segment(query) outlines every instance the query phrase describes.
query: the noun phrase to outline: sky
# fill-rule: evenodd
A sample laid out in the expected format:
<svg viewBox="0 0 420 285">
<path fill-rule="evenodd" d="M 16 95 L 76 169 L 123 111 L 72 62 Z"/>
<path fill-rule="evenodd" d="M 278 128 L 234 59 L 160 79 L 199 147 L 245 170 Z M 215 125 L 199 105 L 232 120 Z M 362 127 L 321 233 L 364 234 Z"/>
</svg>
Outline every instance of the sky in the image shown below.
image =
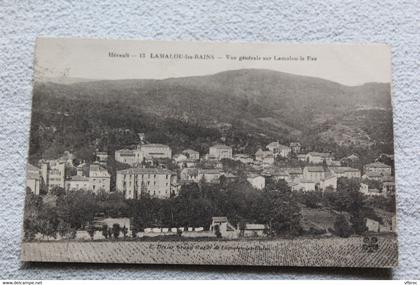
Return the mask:
<svg viewBox="0 0 420 285">
<path fill-rule="evenodd" d="M 380 44 L 295 44 L 261 43 L 225 43 L 179 42 L 89 39 L 51 38 L 37 38 L 35 64 L 35 80 L 44 81 L 54 79 L 58 81 L 63 78 L 75 78 L 79 80 L 158 79 L 215 74 L 223 71 L 247 68 L 268 69 L 276 71 L 321 78 L 351 86 L 359 85 L 369 82 L 391 82 L 391 56 L 389 46 Z"/>
</svg>

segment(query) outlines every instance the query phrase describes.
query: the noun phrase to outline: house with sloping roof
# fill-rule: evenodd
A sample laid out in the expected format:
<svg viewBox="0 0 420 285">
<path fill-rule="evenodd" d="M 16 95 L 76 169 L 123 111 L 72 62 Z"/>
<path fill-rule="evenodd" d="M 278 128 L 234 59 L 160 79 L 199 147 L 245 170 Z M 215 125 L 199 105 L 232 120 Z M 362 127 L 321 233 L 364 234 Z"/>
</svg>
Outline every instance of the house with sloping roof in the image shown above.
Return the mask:
<svg viewBox="0 0 420 285">
<path fill-rule="evenodd" d="M 266 147 L 269 151 L 273 153 L 274 157 L 280 156 L 285 158 L 288 157 L 291 152 L 291 148 L 288 146 L 283 145 L 278 142 L 273 142 L 269 144 Z"/>
<path fill-rule="evenodd" d="M 331 165 L 331 164 L 333 160 L 333 156 L 329 153 L 311 152 L 310 152 L 306 154 L 306 159 L 309 163 L 316 164 L 323 164 L 324 162 L 324 160 L 327 165 Z"/>
<path fill-rule="evenodd" d="M 264 189 L 265 185 L 265 178 L 262 176 L 257 174 L 251 173 L 250 172 L 247 176 L 247 181 L 256 189 L 260 190 Z"/>
<path fill-rule="evenodd" d="M 265 151 L 261 149 L 260 149 L 255 153 L 255 157 L 256 161 L 259 161 L 265 164 L 269 165 L 274 164 L 274 154 L 270 151 Z"/>
<path fill-rule="evenodd" d="M 228 159 L 232 159 L 232 148 L 229 146 L 222 144 L 218 144 L 211 146 L 209 149 L 209 153 L 208 157 L 209 157 L 213 158 L 217 160 Z"/>
<path fill-rule="evenodd" d="M 328 171 L 322 166 L 305 166 L 303 170 L 303 179 L 307 180 L 311 180 L 317 182 L 318 182 L 322 179 L 326 177 L 325 176 Z"/>
<path fill-rule="evenodd" d="M 128 149 L 121 149 L 115 151 L 115 160 L 118 162 L 126 164 L 133 166 L 136 164 L 140 163 L 143 161 L 143 157 L 140 151 L 141 150 L 135 149 L 136 150 Z"/>
<path fill-rule="evenodd" d="M 142 168 L 139 167 L 135 168 L 131 168 L 117 171 L 116 183 L 117 191 L 124 193 L 126 199 L 138 199 L 142 197 L 142 195 L 148 194 L 152 197 L 164 199 L 169 198 L 173 195 L 178 195 L 171 186 L 176 180 L 176 173 L 166 169 L 160 168 Z"/>
<path fill-rule="evenodd" d="M 26 172 L 26 186 L 33 194 L 38 195 L 40 194 L 41 177 L 40 170 L 39 168 L 28 163 L 27 165 Z"/>
<path fill-rule="evenodd" d="M 188 159 L 193 160 L 199 160 L 200 158 L 199 152 L 196 151 L 191 149 L 186 149 L 182 151 L 182 155 L 183 153 Z"/>
<path fill-rule="evenodd" d="M 171 148 L 167 145 L 161 144 L 141 144 L 143 145 L 139 145 L 139 149 L 142 156 L 143 157 L 147 160 L 160 159 L 164 159 L 166 158 L 171 159 L 172 157 L 172 152 Z"/>
<path fill-rule="evenodd" d="M 250 164 L 254 161 L 252 157 L 250 155 L 244 154 L 236 154 L 234 155 L 233 155 L 232 159 L 236 161 L 239 161 L 245 164 Z"/>
<path fill-rule="evenodd" d="M 212 217 L 212 221 L 210 227 L 210 232 L 213 232 L 217 237 L 217 233 L 220 233 L 220 238 L 237 239 L 239 236 L 239 230 L 232 225 L 228 220 L 227 217 Z"/>
<path fill-rule="evenodd" d="M 89 179 L 90 189 L 95 192 L 101 191 L 102 190 L 109 193 L 110 191 L 110 182 L 111 176 L 106 168 L 101 165 L 97 164 L 91 164 L 89 167 Z"/>
<path fill-rule="evenodd" d="M 385 164 L 381 162 L 372 162 L 374 163 L 367 164 L 363 166 L 363 169 L 365 174 L 370 173 L 375 173 L 380 174 L 384 176 L 389 176 L 393 173 L 392 172 L 391 166 Z"/>
<path fill-rule="evenodd" d="M 292 152 L 296 154 L 299 154 L 301 151 L 301 143 L 299 142 L 291 142 L 289 146 L 290 146 Z"/>
<path fill-rule="evenodd" d="M 266 225 L 262 224 L 258 224 L 246 223 L 243 229 L 241 229 L 244 237 L 264 237 L 268 235 L 266 233 L 267 229 Z"/>
<path fill-rule="evenodd" d="M 84 176 L 78 175 L 74 175 L 76 176 L 72 176 L 66 179 L 65 184 L 65 189 L 66 191 L 75 190 L 91 190 L 90 184 L 89 182 L 89 178 Z"/>
<path fill-rule="evenodd" d="M 329 170 L 337 176 L 337 178 L 343 177 L 348 178 L 361 178 L 361 171 L 357 169 L 349 167 L 344 167 L 340 166 L 336 167 L 331 166 L 330 165 Z"/>
</svg>

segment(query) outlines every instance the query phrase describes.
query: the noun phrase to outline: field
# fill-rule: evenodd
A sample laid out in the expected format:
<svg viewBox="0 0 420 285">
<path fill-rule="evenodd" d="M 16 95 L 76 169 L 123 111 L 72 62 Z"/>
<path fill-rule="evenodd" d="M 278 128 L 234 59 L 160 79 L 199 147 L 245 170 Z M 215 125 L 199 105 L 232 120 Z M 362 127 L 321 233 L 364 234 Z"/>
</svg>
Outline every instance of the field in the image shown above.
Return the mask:
<svg viewBox="0 0 420 285">
<path fill-rule="evenodd" d="M 112 263 L 179 264 L 207 264 L 220 265 L 307 266 L 358 267 L 391 267 L 396 266 L 398 262 L 397 241 L 395 235 L 378 236 L 378 251 L 369 252 L 363 249 L 363 237 L 339 238 L 303 238 L 295 239 L 216 241 L 143 242 L 137 241 L 67 242 L 22 242 L 22 262 L 79 262 Z"/>
</svg>

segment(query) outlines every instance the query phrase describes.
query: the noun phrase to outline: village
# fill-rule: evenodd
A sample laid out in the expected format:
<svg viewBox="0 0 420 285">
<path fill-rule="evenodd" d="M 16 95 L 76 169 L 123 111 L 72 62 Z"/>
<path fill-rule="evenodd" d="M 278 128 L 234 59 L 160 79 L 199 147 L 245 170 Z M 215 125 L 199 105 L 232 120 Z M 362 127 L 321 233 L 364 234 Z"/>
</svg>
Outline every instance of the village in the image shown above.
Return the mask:
<svg viewBox="0 0 420 285">
<path fill-rule="evenodd" d="M 80 190 L 92 191 L 97 194 L 101 192 L 109 193 L 114 189 L 127 200 L 136 200 L 146 196 L 161 199 L 169 199 L 178 195 L 182 186 L 197 183 L 219 184 L 223 180 L 236 180 L 238 175 L 244 175 L 251 186 L 258 191 L 265 191 L 267 181 L 284 181 L 293 192 L 316 192 L 337 191 L 337 180 L 341 178 L 356 179 L 361 182 L 359 192 L 368 197 L 387 197 L 394 194 L 395 186 L 392 167 L 379 161 L 374 161 L 359 168 L 352 167 L 360 158 L 354 154 L 336 161 L 333 153 L 303 152 L 303 146 L 298 142 L 290 142 L 288 146 L 275 141 L 257 150 L 253 156 L 241 153 L 234 153 L 232 147 L 220 143 L 210 146 L 207 153 L 203 155 L 192 149 L 186 149 L 179 153 L 173 154 L 171 148 L 167 145 L 147 142 L 144 133 L 139 133 L 139 143 L 133 148 L 117 149 L 114 154 L 97 150 L 93 163 L 85 162 L 75 165 L 75 156 L 67 150 L 60 158 L 53 160 L 40 159 L 37 166 L 27 164 L 27 190 L 36 195 L 42 195 L 57 188 L 65 191 Z M 145 228 L 141 236 L 175 235 L 181 233 L 186 237 L 196 237 L 215 236 L 217 232 L 226 237 L 236 238 L 240 236 L 263 236 L 267 234 L 267 225 L 247 223 L 242 226 L 230 224 L 226 217 L 213 217 L 209 229 L 199 227 L 163 228 L 165 227 Z M 115 223 L 122 228 L 130 229 L 130 218 L 117 218 L 106 217 L 97 224 L 98 229 L 105 224 L 110 230 Z M 115 186 L 111 185 L 111 172 L 106 168 L 111 154 L 115 160 L 124 168 L 116 171 Z M 374 231 L 379 231 L 380 226 L 377 221 L 367 221 L 367 226 Z M 225 167 L 228 161 L 241 166 L 240 173 L 234 169 Z M 95 238 L 100 239 L 103 235 L 98 231 Z M 300 164 L 291 163 L 292 159 Z M 87 233 L 83 234 L 87 238 Z"/>
</svg>

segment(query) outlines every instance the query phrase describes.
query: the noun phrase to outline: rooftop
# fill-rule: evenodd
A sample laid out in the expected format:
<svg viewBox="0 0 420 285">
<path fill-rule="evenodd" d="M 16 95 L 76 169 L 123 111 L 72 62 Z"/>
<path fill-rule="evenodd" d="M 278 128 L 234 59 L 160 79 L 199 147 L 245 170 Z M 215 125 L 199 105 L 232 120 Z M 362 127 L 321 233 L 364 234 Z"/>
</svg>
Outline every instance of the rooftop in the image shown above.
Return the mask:
<svg viewBox="0 0 420 285">
<path fill-rule="evenodd" d="M 67 180 L 72 181 L 89 181 L 89 179 L 88 178 L 83 176 L 75 175 L 76 176 L 72 176 Z"/>
<path fill-rule="evenodd" d="M 370 172 L 366 172 L 365 175 L 369 177 L 380 177 L 384 176 L 382 174 L 377 172 L 372 171 Z"/>
<path fill-rule="evenodd" d="M 245 224 L 245 230 L 263 230 L 265 229 L 265 225 L 263 224 Z"/>
<path fill-rule="evenodd" d="M 331 157 L 331 154 L 329 153 L 311 152 L 310 152 L 307 154 L 312 156 L 327 157 Z"/>
<path fill-rule="evenodd" d="M 231 149 L 231 147 L 229 146 L 227 146 L 223 144 L 217 144 L 212 146 L 211 147 L 211 148 L 222 149 Z"/>
<path fill-rule="evenodd" d="M 338 167 L 330 167 L 328 168 L 336 173 L 354 172 L 359 172 L 359 170 L 354 168 L 341 166 L 336 166 Z"/>
<path fill-rule="evenodd" d="M 253 173 L 249 173 L 247 176 L 247 178 L 254 178 L 261 177 L 263 176 Z"/>
<path fill-rule="evenodd" d="M 126 155 L 135 155 L 134 150 L 126 149 L 122 149 L 115 151 L 119 153 L 119 154 Z"/>
<path fill-rule="evenodd" d="M 375 162 L 365 165 L 365 167 L 383 168 L 391 168 L 391 166 L 385 164 L 380 162 Z"/>
<path fill-rule="evenodd" d="M 39 172 L 39 168 L 35 166 L 32 166 L 34 165 L 28 163 L 27 166 L 27 172 Z"/>
<path fill-rule="evenodd" d="M 168 145 L 160 144 L 144 144 L 140 146 L 143 148 L 153 148 L 157 147 L 162 148 L 169 148 L 169 146 Z"/>
<path fill-rule="evenodd" d="M 323 166 L 309 166 L 305 167 L 307 169 L 307 171 L 312 172 L 324 172 L 326 171 Z"/>
<path fill-rule="evenodd" d="M 128 168 L 130 169 L 126 169 L 117 171 L 118 174 L 127 174 L 132 175 L 145 174 L 158 174 L 171 175 L 174 173 L 169 170 L 161 168 Z"/>
<path fill-rule="evenodd" d="M 183 153 L 190 153 L 197 154 L 200 152 L 190 149 L 186 149 L 181 152 Z"/>
<path fill-rule="evenodd" d="M 212 217 L 212 221 L 215 222 L 226 222 L 228 221 L 227 217 Z"/>
<path fill-rule="evenodd" d="M 219 169 L 198 169 L 198 172 L 204 174 L 220 174 L 223 172 Z"/>
</svg>

